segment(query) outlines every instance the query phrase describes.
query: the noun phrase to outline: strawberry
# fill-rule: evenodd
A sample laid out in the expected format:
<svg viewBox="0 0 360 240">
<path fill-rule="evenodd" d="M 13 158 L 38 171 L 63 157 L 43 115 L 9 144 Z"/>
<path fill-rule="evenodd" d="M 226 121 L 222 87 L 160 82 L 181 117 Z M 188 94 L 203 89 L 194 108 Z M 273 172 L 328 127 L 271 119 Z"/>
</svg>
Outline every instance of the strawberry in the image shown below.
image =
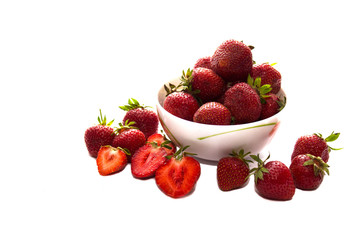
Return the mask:
<svg viewBox="0 0 360 240">
<path fill-rule="evenodd" d="M 286 104 L 286 98 L 283 99 L 285 100 L 280 100 L 279 97 L 272 93 L 269 93 L 267 97 L 263 98 L 262 104 L 262 108 L 260 116 L 260 119 L 265 119 L 270 117 L 274 115 L 282 110 Z"/>
<path fill-rule="evenodd" d="M 168 155 L 174 154 L 176 150 L 176 146 L 170 141 L 165 137 L 167 136 L 157 133 L 148 137 L 147 142 L 150 143 L 155 143 L 160 146 L 160 145 L 164 143 L 168 145 L 170 148 L 165 147 L 165 151 L 166 150 Z"/>
<path fill-rule="evenodd" d="M 231 121 L 231 114 L 229 110 L 222 104 L 217 102 L 209 102 L 204 104 L 196 111 L 194 115 L 193 120 L 195 122 L 206 124 L 219 125 L 230 125 Z"/>
<path fill-rule="evenodd" d="M 143 132 L 146 138 L 151 135 L 155 133 L 157 133 L 158 129 L 159 122 L 157 114 L 153 111 L 148 109 L 150 107 L 146 106 L 140 105 L 140 103 L 135 99 L 132 98 L 128 100 L 128 105 L 120 106 L 118 107 L 121 109 L 128 112 L 124 115 L 123 122 L 124 125 L 126 121 L 131 122 L 135 122 L 134 126 L 138 128 L 139 130 Z"/>
<path fill-rule="evenodd" d="M 124 125 L 120 123 L 119 124 L 120 127 L 115 129 L 114 133 L 116 134 L 111 145 L 114 147 L 119 147 L 128 149 L 132 156 L 134 154 L 136 150 L 145 144 L 146 140 L 144 133 L 135 127 L 134 128 L 135 122 L 128 122 L 128 120 L 126 120 Z"/>
<path fill-rule="evenodd" d="M 217 165 L 217 180 L 220 190 L 224 191 L 228 191 L 239 188 L 243 187 L 248 183 L 249 167 L 248 163 L 252 161 L 244 159 L 250 152 L 244 154 L 244 150 L 240 150 L 238 153 L 234 151 L 231 153 L 229 157 L 224 157 L 220 159 Z"/>
<path fill-rule="evenodd" d="M 328 169 L 329 165 L 323 161 L 320 157 L 317 157 L 310 154 L 300 154 L 293 158 L 292 162 L 289 168 L 290 170 L 296 187 L 300 189 L 307 190 L 314 190 L 318 188 L 322 182 L 326 172 L 329 176 L 329 171 Z"/>
<path fill-rule="evenodd" d="M 100 175 L 104 176 L 119 172 L 123 170 L 126 166 L 127 162 L 127 156 L 125 155 L 129 154 L 126 149 L 116 148 L 108 145 L 106 146 L 102 146 L 100 149 L 96 160 L 98 168 L 98 171 Z"/>
<path fill-rule="evenodd" d="M 194 66 L 194 69 L 200 67 L 211 69 L 211 57 L 209 56 L 205 56 L 207 57 L 203 57 L 197 60 Z"/>
<path fill-rule="evenodd" d="M 185 92 L 173 92 L 166 96 L 166 97 L 163 104 L 164 109 L 168 111 L 170 113 L 180 118 L 191 121 L 193 120 L 193 116 L 199 107 L 198 101 L 189 93 Z"/>
<path fill-rule="evenodd" d="M 201 169 L 200 165 L 198 161 L 191 157 L 184 151 L 188 146 L 187 147 L 181 148 L 172 156 L 168 162 L 158 168 L 155 174 L 155 180 L 157 185 L 162 192 L 168 196 L 174 198 L 178 198 L 183 197 L 187 195 L 194 189 L 195 185 L 199 178 L 201 173 Z"/>
<path fill-rule="evenodd" d="M 227 40 L 220 45 L 215 51 L 211 58 L 211 68 L 221 77 L 227 82 L 242 81 L 246 81 L 249 74 L 251 74 L 253 64 L 252 55 L 251 49 L 253 48 L 246 45 L 242 42 L 234 40 Z"/>
<path fill-rule="evenodd" d="M 247 83 L 242 82 L 236 84 L 230 88 L 225 92 L 224 104 L 230 111 L 235 119 L 236 123 L 247 123 L 255 121 L 259 119 L 261 112 L 261 105 L 260 98 L 257 92 Z"/>
<path fill-rule="evenodd" d="M 279 161 L 272 161 L 265 163 L 269 158 L 270 156 L 263 162 L 258 155 L 250 155 L 258 163 L 258 167 L 250 170 L 250 174 L 254 174 L 255 184 L 255 189 L 258 194 L 263 197 L 268 199 L 279 200 L 291 200 L 295 192 L 295 185 L 290 171 L 288 167 L 283 163 Z"/>
<path fill-rule="evenodd" d="M 340 133 L 336 133 L 332 132 L 328 137 L 324 139 L 320 133 L 315 134 L 302 136 L 298 138 L 295 144 L 293 152 L 291 158 L 292 159 L 298 155 L 303 154 L 310 154 L 319 157 L 321 157 L 324 162 L 328 162 L 329 158 L 329 152 L 332 150 L 339 150 L 342 148 L 333 148 L 327 145 L 328 142 L 332 142 L 338 139 Z"/>
<path fill-rule="evenodd" d="M 201 99 L 202 102 L 206 102 L 214 100 L 219 97 L 224 93 L 225 85 L 225 81 L 218 75 L 212 70 L 210 69 L 199 67 L 200 68 L 195 68 L 192 73 L 192 79 L 191 83 L 192 85 L 192 89 L 195 91 L 199 91 L 197 95 L 196 96 Z"/>
<path fill-rule="evenodd" d="M 170 141 L 163 138 L 163 140 L 159 139 L 157 135 L 151 135 L 148 140 L 152 141 L 139 148 L 132 157 L 131 162 L 131 167 L 132 175 L 136 178 L 144 179 L 152 177 L 155 175 L 155 171 L 163 164 L 167 161 L 167 156 L 174 153 L 175 147 Z"/>
<path fill-rule="evenodd" d="M 276 70 L 273 66 L 275 64 L 271 64 L 266 63 L 262 64 L 258 64 L 252 66 L 252 72 L 251 76 L 255 79 L 256 78 L 261 78 L 261 82 L 263 84 L 261 85 L 270 84 L 272 89 L 271 92 L 275 94 L 278 93 L 281 87 L 281 76 L 280 72 Z"/>
<path fill-rule="evenodd" d="M 106 116 L 102 117 L 101 109 L 100 111 L 100 115 L 98 119 L 99 124 L 95 126 L 89 127 L 85 132 L 84 138 L 87 149 L 90 155 L 91 156 L 95 158 L 97 157 L 100 147 L 106 145 L 111 145 L 112 142 L 114 137 L 113 133 L 114 129 L 110 127 L 114 120 L 113 120 L 108 123 L 106 121 Z"/>
</svg>

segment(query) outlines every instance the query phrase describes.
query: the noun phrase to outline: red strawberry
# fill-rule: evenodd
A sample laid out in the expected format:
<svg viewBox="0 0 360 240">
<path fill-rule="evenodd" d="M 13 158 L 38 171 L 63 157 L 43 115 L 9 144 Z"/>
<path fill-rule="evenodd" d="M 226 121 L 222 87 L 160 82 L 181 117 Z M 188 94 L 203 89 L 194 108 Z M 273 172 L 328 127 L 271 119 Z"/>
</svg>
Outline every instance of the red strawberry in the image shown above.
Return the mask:
<svg viewBox="0 0 360 240">
<path fill-rule="evenodd" d="M 119 148 L 115 148 L 111 146 L 107 145 L 108 146 L 102 146 L 100 149 L 96 160 L 99 174 L 103 176 L 109 175 L 123 170 L 126 166 L 127 162 L 127 154 L 126 150 Z"/>
<path fill-rule="evenodd" d="M 254 160 L 258 162 L 258 167 L 250 170 L 251 175 L 253 172 L 255 179 L 255 189 L 257 193 L 261 196 L 265 198 L 276 200 L 291 200 L 295 192 L 295 185 L 290 171 L 288 167 L 283 163 L 279 161 L 272 161 L 265 163 L 270 156 L 264 161 L 261 160 L 259 156 L 251 155 Z"/>
<path fill-rule="evenodd" d="M 296 187 L 300 189 L 307 190 L 314 190 L 318 188 L 322 182 L 326 171 L 329 176 L 329 171 L 328 169 L 329 165 L 323 161 L 320 157 L 316 157 L 310 154 L 301 154 L 294 157 L 290 166 L 290 170 Z"/>
<path fill-rule="evenodd" d="M 197 101 L 191 94 L 184 92 L 174 92 L 170 94 L 165 98 L 163 106 L 165 110 L 166 110 L 170 113 L 180 118 L 191 121 L 193 120 L 193 116 L 199 107 L 199 105 Z"/>
<path fill-rule="evenodd" d="M 135 127 L 134 126 L 135 122 L 128 122 L 128 120 L 126 120 L 124 125 L 120 123 L 119 125 L 120 127 L 115 130 L 116 135 L 113 140 L 112 145 L 114 147 L 119 147 L 128 149 L 132 156 L 134 154 L 136 150 L 145 144 L 146 140 L 144 133 Z"/>
<path fill-rule="evenodd" d="M 268 97 L 263 98 L 264 100 L 262 103 L 262 110 L 260 115 L 260 119 L 265 119 L 270 117 L 274 115 L 283 109 L 286 103 L 286 98 L 283 99 L 285 100 L 280 100 L 279 97 L 272 93 L 270 93 L 269 92 Z"/>
<path fill-rule="evenodd" d="M 281 87 L 281 76 L 280 72 L 276 70 L 273 66 L 267 63 L 263 63 L 265 64 L 261 64 L 253 65 L 252 69 L 252 73 L 251 75 L 254 79 L 257 78 L 261 78 L 261 85 L 270 84 L 272 89 L 271 92 L 275 94 L 278 93 Z"/>
<path fill-rule="evenodd" d="M 234 40 L 227 40 L 220 45 L 216 50 L 211 58 L 211 68 L 221 77 L 226 81 L 230 82 L 239 81 L 246 81 L 249 74 L 251 74 L 253 64 L 251 48 L 246 45 L 242 42 Z"/>
<path fill-rule="evenodd" d="M 261 112 L 261 105 L 260 98 L 257 92 L 249 84 L 241 82 L 236 84 L 225 92 L 224 104 L 230 111 L 235 118 L 236 123 L 247 123 L 256 121 L 259 119 Z"/>
<path fill-rule="evenodd" d="M 174 154 L 176 151 L 176 146 L 163 135 L 158 133 L 156 134 L 154 134 L 148 137 L 147 142 L 150 143 L 156 143 L 159 147 L 161 144 L 165 144 L 171 148 L 169 148 L 165 147 L 166 152 L 167 150 L 168 155 Z"/>
<path fill-rule="evenodd" d="M 131 122 L 135 122 L 134 126 L 138 128 L 139 130 L 143 132 L 146 138 L 151 135 L 155 133 L 157 133 L 158 129 L 159 121 L 157 115 L 154 111 L 148 109 L 148 106 L 139 105 L 141 104 L 136 100 L 132 98 L 128 100 L 128 105 L 120 106 L 118 107 L 127 112 L 123 119 L 123 123 L 124 125 L 126 121 Z"/>
<path fill-rule="evenodd" d="M 338 149 L 334 148 L 328 146 L 327 142 L 332 142 L 338 139 L 340 133 L 336 133 L 332 132 L 331 135 L 324 139 L 321 134 L 315 134 L 302 136 L 298 138 L 295 144 L 293 152 L 291 158 L 292 159 L 298 155 L 303 154 L 310 154 L 319 157 L 321 157 L 324 162 L 328 162 L 329 158 L 329 154 L 330 150 L 339 150 L 342 148 Z"/>
<path fill-rule="evenodd" d="M 221 103 L 215 102 L 209 102 L 204 104 L 198 109 L 194 115 L 193 120 L 195 122 L 206 124 L 219 125 L 230 125 L 231 121 L 231 114 L 229 110 L 223 105 Z"/>
<path fill-rule="evenodd" d="M 220 159 L 217 165 L 217 180 L 219 188 L 223 191 L 228 191 L 239 188 L 243 187 L 248 183 L 249 167 L 248 162 L 252 162 L 244 158 L 251 152 L 245 154 L 243 149 L 237 153 L 234 151 L 229 157 L 225 157 Z"/>
<path fill-rule="evenodd" d="M 131 167 L 132 175 L 136 178 L 144 179 L 145 178 L 149 178 L 154 176 L 157 169 L 167 161 L 167 156 L 173 154 L 175 148 L 173 144 L 168 140 L 163 141 L 159 145 L 158 140 L 154 139 L 156 136 L 150 136 L 150 140 L 155 140 L 148 143 L 138 149 L 132 157 L 131 162 Z"/>
<path fill-rule="evenodd" d="M 171 158 L 167 163 L 159 167 L 155 175 L 155 180 L 157 185 L 164 194 L 173 198 L 178 198 L 183 197 L 189 194 L 194 188 L 196 183 L 200 176 L 201 172 L 201 168 L 199 162 L 193 158 L 186 155 L 184 151 L 187 147 L 183 148 L 180 148 Z"/>
<path fill-rule="evenodd" d="M 84 138 L 87 149 L 90 155 L 91 156 L 95 158 L 97 157 L 100 147 L 106 145 L 111 145 L 112 142 L 114 137 L 113 133 L 114 129 L 109 126 L 113 123 L 114 119 L 108 123 L 106 123 L 106 116 L 102 117 L 101 109 L 100 111 L 100 115 L 98 119 L 99 124 L 95 126 L 88 128 L 85 132 Z"/>
<path fill-rule="evenodd" d="M 211 57 L 209 56 L 205 57 L 203 57 L 197 60 L 194 66 L 194 69 L 200 67 L 211 69 Z"/>
<path fill-rule="evenodd" d="M 193 91 L 197 91 L 199 92 L 195 95 L 198 97 L 203 101 L 201 102 L 206 102 L 214 100 L 219 97 L 224 93 L 225 87 L 225 81 L 218 75 L 212 70 L 210 69 L 199 67 L 200 68 L 195 68 L 192 73 L 192 80 L 191 82 Z"/>
</svg>

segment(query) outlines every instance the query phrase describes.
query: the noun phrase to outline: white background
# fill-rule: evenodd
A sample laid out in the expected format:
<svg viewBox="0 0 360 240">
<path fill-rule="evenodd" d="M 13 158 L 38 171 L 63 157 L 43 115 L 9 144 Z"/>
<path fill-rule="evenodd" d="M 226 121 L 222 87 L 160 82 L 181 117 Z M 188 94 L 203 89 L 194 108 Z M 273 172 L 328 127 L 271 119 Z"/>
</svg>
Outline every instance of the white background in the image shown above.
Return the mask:
<svg viewBox="0 0 360 240">
<path fill-rule="evenodd" d="M 181 1 L 174 3 L 170 1 L 17 1 L 0 2 L 0 61 L 1 99 L 0 137 L 1 141 L 0 192 L 0 239 L 196 239 L 238 239 L 242 237 L 293 239 L 328 237 L 353 239 L 359 225 L 355 222 L 359 213 L 357 135 L 359 131 L 355 115 L 358 111 L 359 17 L 355 1 L 228 1 Z M 258 196 L 254 191 L 253 178 L 245 188 L 230 192 L 220 192 L 216 180 L 216 166 L 201 164 L 201 176 L 192 195 L 181 199 L 170 199 L 157 188 L 154 179 L 142 181 L 133 178 L 129 166 L 121 173 L 106 177 L 98 174 L 95 160 L 88 155 L 83 139 L 86 128 L 96 123 L 99 109 L 116 122 L 121 121 L 124 114 L 118 107 L 132 97 L 147 105 L 155 106 L 157 91 L 164 82 L 180 75 L 182 70 L 191 67 L 198 58 L 212 54 L 219 43 L 232 38 L 254 45 L 253 56 L 257 62 L 276 62 L 283 79 L 283 86 L 288 96 L 288 103 L 282 124 L 273 141 L 263 153 L 271 152 L 271 160 L 280 160 L 289 166 L 292 149 L 297 138 L 302 135 L 319 132 L 326 136 L 333 131 L 341 132 L 340 138 L 330 146 L 345 148 L 330 154 L 330 176 L 326 176 L 320 188 L 315 191 L 296 191 L 293 199 L 287 202 L 269 201 Z"/>
</svg>

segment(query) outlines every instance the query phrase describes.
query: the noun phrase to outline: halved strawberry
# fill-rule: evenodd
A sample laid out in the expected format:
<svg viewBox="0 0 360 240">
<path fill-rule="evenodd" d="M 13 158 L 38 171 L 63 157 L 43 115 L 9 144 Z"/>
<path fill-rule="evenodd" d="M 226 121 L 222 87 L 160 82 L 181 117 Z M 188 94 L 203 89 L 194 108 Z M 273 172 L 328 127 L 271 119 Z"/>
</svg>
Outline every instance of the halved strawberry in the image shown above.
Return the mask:
<svg viewBox="0 0 360 240">
<path fill-rule="evenodd" d="M 159 167 L 156 172 L 155 175 L 156 184 L 164 194 L 173 198 L 178 198 L 183 197 L 187 195 L 194 189 L 195 185 L 201 174 L 201 170 L 199 162 L 190 156 L 186 156 L 186 152 L 183 151 L 188 147 L 180 148 L 171 158 L 167 163 Z"/>
<path fill-rule="evenodd" d="M 166 138 L 166 136 L 159 133 L 157 133 L 148 137 L 147 142 L 150 143 L 157 143 L 158 146 L 163 145 L 163 146 L 166 145 L 169 147 L 165 147 L 166 152 L 167 150 L 168 155 L 171 155 L 175 153 L 176 151 L 176 147 L 170 140 Z"/>
<path fill-rule="evenodd" d="M 100 149 L 96 160 L 99 174 L 103 176 L 109 175 L 114 173 L 122 171 L 126 166 L 127 162 L 127 156 L 126 150 L 119 148 L 115 148 L 111 146 L 107 145 L 108 146 L 102 146 Z"/>
</svg>

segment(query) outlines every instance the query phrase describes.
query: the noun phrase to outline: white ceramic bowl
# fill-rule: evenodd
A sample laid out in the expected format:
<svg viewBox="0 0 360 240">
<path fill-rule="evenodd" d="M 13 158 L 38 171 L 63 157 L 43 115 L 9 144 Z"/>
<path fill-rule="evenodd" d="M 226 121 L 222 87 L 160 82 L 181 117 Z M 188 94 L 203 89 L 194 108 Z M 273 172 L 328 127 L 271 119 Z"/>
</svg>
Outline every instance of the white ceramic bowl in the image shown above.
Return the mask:
<svg viewBox="0 0 360 240">
<path fill-rule="evenodd" d="M 249 151 L 253 154 L 260 153 L 263 148 L 270 142 L 276 132 L 280 122 L 280 118 L 287 106 L 280 112 L 269 118 L 251 123 L 232 125 L 211 125 L 198 123 L 182 119 L 166 111 L 163 107 L 163 103 L 165 98 L 166 92 L 162 86 L 158 92 L 157 111 L 161 125 L 168 137 L 178 146 L 190 146 L 186 152 L 197 153 L 196 157 L 205 160 L 217 161 L 221 158 L 227 156 L 234 150 L 244 149 L 247 153 Z M 286 96 L 282 88 L 277 95 L 282 99 Z M 179 84 L 179 79 L 175 79 L 170 83 Z"/>
</svg>

